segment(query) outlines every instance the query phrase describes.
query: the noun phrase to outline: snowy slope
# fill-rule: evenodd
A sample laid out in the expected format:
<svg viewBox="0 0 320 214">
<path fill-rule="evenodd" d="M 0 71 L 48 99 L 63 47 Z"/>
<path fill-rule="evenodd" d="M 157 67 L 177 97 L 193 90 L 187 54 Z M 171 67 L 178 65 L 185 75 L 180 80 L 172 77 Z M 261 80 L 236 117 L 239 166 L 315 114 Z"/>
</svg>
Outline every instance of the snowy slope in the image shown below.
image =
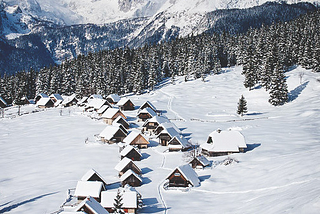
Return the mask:
<svg viewBox="0 0 320 214">
<path fill-rule="evenodd" d="M 162 185 L 166 176 L 177 166 L 184 163 L 183 154 L 163 152 L 168 148 L 159 146 L 154 139 L 151 143 L 152 147 L 142 151 L 144 159 L 137 164 L 143 171 L 143 185 L 136 189 L 142 194 L 145 206 L 140 213 L 211 213 L 213 209 L 218 213 L 318 213 L 320 206 L 320 162 L 319 158 L 320 146 L 320 116 L 319 112 L 320 74 L 310 72 L 299 67 L 287 73 L 291 101 L 282 107 L 274 107 L 267 102 L 268 94 L 264 89 L 246 90 L 242 84 L 241 67 L 224 69 L 224 74 L 206 77 L 206 83 L 199 80 L 185 82 L 179 77 L 172 86 L 170 80 L 154 91 L 140 96 L 129 96 L 138 107 L 148 100 L 159 109 L 166 111 L 165 115 L 173 121 L 193 143 L 204 143 L 209 133 L 219 128 L 223 130 L 230 128 L 241 131 L 245 137 L 248 145 L 251 150 L 243 154 L 229 155 L 240 162 L 227 166 L 215 164 L 226 157 L 208 158 L 213 162 L 213 166 L 203 170 L 197 170 L 201 180 L 201 186 L 186 191 L 176 190 L 163 190 Z M 97 143 L 84 144 L 88 136 L 91 143 L 94 139 L 93 135 L 101 132 L 106 125 L 99 121 L 92 120 L 81 113 L 81 109 L 76 108 L 64 109 L 61 117 L 59 109 L 52 109 L 15 118 L 9 113 L 16 114 L 17 108 L 6 110 L 6 118 L 0 120 L 0 213 L 50 213 L 57 211 L 66 198 L 68 189 L 75 187 L 77 182 L 89 168 L 94 168 L 109 182 L 118 181 L 117 174 L 113 167 L 120 161 L 117 145 L 101 145 Z M 236 115 L 237 102 L 242 93 L 246 99 L 249 111 L 243 118 Z M 136 112 L 125 112 L 131 121 L 139 125 L 134 119 Z M 23 111 L 31 111 L 34 107 L 23 107 Z M 303 72 L 302 84 L 300 84 L 299 75 Z"/>
</svg>

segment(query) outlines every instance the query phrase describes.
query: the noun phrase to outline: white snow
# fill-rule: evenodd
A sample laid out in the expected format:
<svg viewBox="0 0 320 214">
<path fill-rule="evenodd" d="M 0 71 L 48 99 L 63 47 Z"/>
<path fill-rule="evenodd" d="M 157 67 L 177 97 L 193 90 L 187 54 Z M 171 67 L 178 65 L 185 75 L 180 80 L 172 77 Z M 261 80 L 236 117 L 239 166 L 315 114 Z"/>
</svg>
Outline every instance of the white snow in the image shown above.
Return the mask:
<svg viewBox="0 0 320 214">
<path fill-rule="evenodd" d="M 74 195 L 76 196 L 85 197 L 90 196 L 95 198 L 99 198 L 100 196 L 100 194 L 103 189 L 103 183 L 99 181 L 78 181 L 78 183 L 77 183 Z"/>
<path fill-rule="evenodd" d="M 162 186 L 169 173 L 178 166 L 186 164 L 182 152 L 165 152 L 169 147 L 157 146 L 154 136 L 149 136 L 152 146 L 142 151 L 143 159 L 138 163 L 143 175 L 141 187 L 136 188 L 143 198 L 145 206 L 138 213 L 209 213 L 213 210 L 218 213 L 319 213 L 320 205 L 320 116 L 319 112 L 320 100 L 320 74 L 299 67 L 286 74 L 291 101 L 283 106 L 275 107 L 268 103 L 268 93 L 263 89 L 248 90 L 243 87 L 243 79 L 240 67 L 224 69 L 221 75 L 208 76 L 205 82 L 198 80 L 184 82 L 183 78 L 177 78 L 175 85 L 169 83 L 160 89 L 138 96 L 130 96 L 131 100 L 139 106 L 147 100 L 156 104 L 158 109 L 167 111 L 166 116 L 181 129 L 186 138 L 194 144 L 203 144 L 211 132 L 219 128 L 223 130 L 238 130 L 244 135 L 249 151 L 245 153 L 233 154 L 229 157 L 237 159 L 239 163 L 226 166 L 214 163 L 224 160 L 226 156 L 208 158 L 214 164 L 202 170 L 196 170 L 201 182 L 199 187 L 193 187 L 187 191 L 175 190 L 164 190 Z M 40 112 L 26 114 L 36 109 L 32 104 L 21 108 L 22 116 L 17 116 L 17 107 L 5 108 L 5 118 L 0 118 L 0 213 L 28 213 L 39 214 L 56 212 L 67 197 L 67 190 L 76 187 L 77 183 L 88 169 L 94 168 L 108 181 L 120 181 L 114 168 L 120 160 L 117 144 L 84 144 L 85 139 L 98 133 L 107 126 L 101 121 L 93 120 L 83 114 L 81 108 L 73 107 L 64 109 L 60 117 L 60 108 L 46 109 Z M 241 117 L 236 114 L 238 100 L 243 93 L 248 105 L 248 113 Z M 124 112 L 131 118 L 136 116 L 136 111 Z M 304 72 L 302 85 L 299 79 L 299 72 Z M 142 123 L 136 123 L 141 127 Z"/>
</svg>

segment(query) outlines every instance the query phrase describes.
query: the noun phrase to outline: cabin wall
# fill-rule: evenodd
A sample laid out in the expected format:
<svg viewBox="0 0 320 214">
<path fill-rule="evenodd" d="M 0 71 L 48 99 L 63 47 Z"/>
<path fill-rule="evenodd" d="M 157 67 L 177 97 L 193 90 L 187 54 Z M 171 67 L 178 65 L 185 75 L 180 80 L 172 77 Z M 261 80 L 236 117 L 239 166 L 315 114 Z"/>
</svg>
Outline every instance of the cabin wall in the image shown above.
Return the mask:
<svg viewBox="0 0 320 214">
<path fill-rule="evenodd" d="M 168 146 L 168 142 L 172 139 L 171 138 L 168 134 L 162 134 L 160 135 L 159 136 L 159 143 L 163 146 Z"/>
<path fill-rule="evenodd" d="M 169 178 L 169 187 L 188 187 L 189 183 L 178 170 L 176 170 L 169 176 L 168 180 Z"/>
<path fill-rule="evenodd" d="M 141 113 L 138 115 L 139 121 L 146 121 L 148 119 L 152 118 L 152 116 L 150 114 L 146 113 Z"/>
<path fill-rule="evenodd" d="M 147 148 L 149 143 L 149 142 L 145 140 L 142 136 L 139 135 L 139 136 L 134 139 L 130 144 L 131 145 L 138 145 L 139 148 Z"/>
<path fill-rule="evenodd" d="M 130 176 L 125 180 L 121 182 L 122 186 L 125 186 L 127 184 L 133 187 L 137 187 L 142 185 L 141 184 L 140 180 L 135 177 L 135 176 L 132 175 Z"/>
</svg>

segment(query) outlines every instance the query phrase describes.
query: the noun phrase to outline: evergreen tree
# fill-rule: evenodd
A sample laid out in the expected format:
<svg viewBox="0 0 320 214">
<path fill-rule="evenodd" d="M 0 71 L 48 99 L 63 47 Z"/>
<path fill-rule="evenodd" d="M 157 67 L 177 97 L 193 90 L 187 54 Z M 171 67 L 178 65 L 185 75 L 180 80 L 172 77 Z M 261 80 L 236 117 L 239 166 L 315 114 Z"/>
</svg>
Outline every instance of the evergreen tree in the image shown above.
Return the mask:
<svg viewBox="0 0 320 214">
<path fill-rule="evenodd" d="M 244 113 L 247 113 L 247 102 L 244 97 L 243 94 L 240 99 L 239 98 L 237 113 L 238 114 L 242 116 L 243 116 Z"/>
<path fill-rule="evenodd" d="M 271 84 L 270 93 L 269 91 L 270 96 L 269 101 L 272 105 L 277 106 L 285 104 L 288 100 L 288 91 L 287 87 L 286 80 L 283 70 L 279 64 L 278 64 L 275 69 L 273 74 L 271 78 L 272 83 Z"/>
<path fill-rule="evenodd" d="M 122 200 L 123 200 L 122 196 L 120 192 L 120 189 L 118 189 L 116 197 L 114 200 L 114 206 L 113 210 L 114 212 L 112 213 L 119 214 L 125 214 L 124 210 L 122 208 L 123 205 Z"/>
</svg>

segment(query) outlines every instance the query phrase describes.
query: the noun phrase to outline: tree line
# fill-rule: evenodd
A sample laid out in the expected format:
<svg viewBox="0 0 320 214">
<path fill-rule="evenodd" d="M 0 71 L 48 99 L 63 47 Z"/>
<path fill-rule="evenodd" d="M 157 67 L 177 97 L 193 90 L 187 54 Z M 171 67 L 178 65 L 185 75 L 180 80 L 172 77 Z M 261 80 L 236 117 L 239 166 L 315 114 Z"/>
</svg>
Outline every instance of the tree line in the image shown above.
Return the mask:
<svg viewBox="0 0 320 214">
<path fill-rule="evenodd" d="M 258 86 L 264 87 L 270 94 L 269 102 L 273 105 L 282 105 L 288 100 L 285 72 L 293 65 L 300 65 L 315 72 L 320 72 L 320 53 L 319 34 L 318 30 L 320 26 L 319 10 L 305 15 L 289 22 L 277 23 L 257 29 L 250 29 L 246 34 L 206 33 L 195 36 L 191 35 L 185 38 L 179 38 L 171 41 L 153 45 L 148 45 L 138 48 L 130 48 L 126 47 L 100 51 L 96 53 L 90 53 L 86 56 L 80 55 L 75 59 L 67 60 L 61 64 L 44 68 L 37 72 L 33 70 L 26 72 L 19 72 L 11 76 L 5 76 L 0 79 L 0 96 L 10 103 L 23 97 L 33 98 L 36 94 L 41 92 L 49 94 L 54 93 L 69 95 L 75 93 L 80 96 L 86 96 L 92 94 L 100 94 L 104 96 L 113 93 L 123 94 L 131 92 L 139 94 L 146 89 L 153 90 L 157 83 L 167 78 L 173 78 L 177 76 L 184 76 L 186 81 L 192 78 L 204 78 L 209 74 L 219 74 L 222 67 L 238 65 L 243 65 L 244 86 L 251 90 Z"/>
</svg>

